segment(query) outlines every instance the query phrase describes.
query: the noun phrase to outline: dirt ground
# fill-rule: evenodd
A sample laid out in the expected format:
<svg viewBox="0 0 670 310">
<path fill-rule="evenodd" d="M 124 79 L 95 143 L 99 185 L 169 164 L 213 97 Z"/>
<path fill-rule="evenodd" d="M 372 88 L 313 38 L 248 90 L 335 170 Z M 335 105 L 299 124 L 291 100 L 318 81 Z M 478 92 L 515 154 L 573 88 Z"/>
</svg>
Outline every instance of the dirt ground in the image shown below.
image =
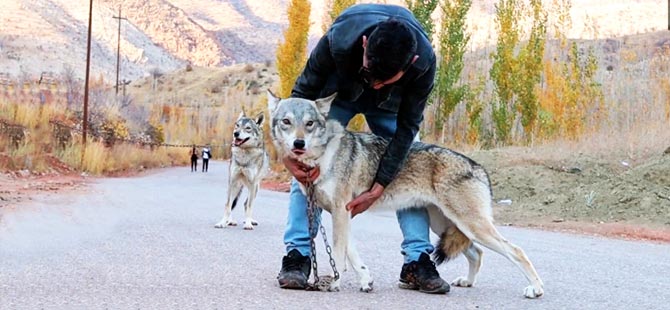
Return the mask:
<svg viewBox="0 0 670 310">
<path fill-rule="evenodd" d="M 494 202 L 494 217 L 497 225 L 532 227 L 557 231 L 598 235 L 628 239 L 639 239 L 670 242 L 670 150 L 655 156 L 633 160 L 617 160 L 611 158 L 597 158 L 581 154 L 566 156 L 544 156 L 525 148 L 507 148 L 466 153 L 487 169 L 493 184 Z M 288 191 L 289 185 L 280 174 L 264 180 L 263 187 L 271 190 Z M 553 157 L 560 159 L 546 159 Z"/>
<path fill-rule="evenodd" d="M 583 155 L 569 156 L 570 160 L 553 160 L 540 157 L 524 148 L 508 148 L 467 153 L 474 159 L 487 168 L 493 185 L 494 199 L 494 218 L 498 225 L 531 227 L 559 231 L 598 235 L 629 239 L 639 239 L 670 242 L 670 153 L 634 161 L 603 159 Z M 54 195 L 77 192 L 86 190 L 87 177 L 73 173 L 36 174 L 26 171 L 0 173 L 0 208 L 13 208 L 37 195 Z M 265 179 L 262 185 L 265 189 L 287 192 L 289 187 L 286 174 L 276 173 Z"/>
<path fill-rule="evenodd" d="M 23 171 L 11 172 L 0 174 L 0 208 L 16 208 L 23 202 L 30 201 L 36 195 L 42 195 L 46 196 L 80 192 L 86 190 L 86 176 L 73 173 L 67 174 L 54 173 L 48 174 L 40 174 L 32 173 L 29 171 L 25 170 Z"/>
<path fill-rule="evenodd" d="M 638 239 L 670 241 L 670 156 L 669 152 L 637 160 L 615 160 L 576 154 L 565 156 L 560 160 L 537 159 L 536 155 L 527 153 L 525 149 L 508 149 L 476 152 L 470 155 L 488 169 L 493 184 L 494 200 L 494 214 L 497 224 L 536 227 Z"/>
</svg>

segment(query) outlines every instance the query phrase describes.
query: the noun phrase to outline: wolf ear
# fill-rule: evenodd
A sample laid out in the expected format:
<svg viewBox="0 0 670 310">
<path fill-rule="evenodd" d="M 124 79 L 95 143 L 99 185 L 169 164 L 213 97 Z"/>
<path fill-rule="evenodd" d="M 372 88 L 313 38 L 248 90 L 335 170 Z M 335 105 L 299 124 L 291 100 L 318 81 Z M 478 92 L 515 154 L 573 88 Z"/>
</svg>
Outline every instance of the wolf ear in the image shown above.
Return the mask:
<svg viewBox="0 0 670 310">
<path fill-rule="evenodd" d="M 256 116 L 256 124 L 260 126 L 261 126 L 264 120 L 264 114 L 265 113 L 261 112 Z"/>
<path fill-rule="evenodd" d="M 239 115 L 238 118 L 238 120 L 244 117 L 246 117 L 246 115 L 244 111 L 245 110 L 242 110 Z"/>
<path fill-rule="evenodd" d="M 325 98 L 320 98 L 314 101 L 319 111 L 323 116 L 327 117 L 331 105 L 333 101 L 337 96 L 337 92 L 336 92 Z"/>
<path fill-rule="evenodd" d="M 267 91 L 268 103 L 268 108 L 271 114 L 277 109 L 279 102 L 281 99 L 277 97 L 268 89 Z"/>
</svg>

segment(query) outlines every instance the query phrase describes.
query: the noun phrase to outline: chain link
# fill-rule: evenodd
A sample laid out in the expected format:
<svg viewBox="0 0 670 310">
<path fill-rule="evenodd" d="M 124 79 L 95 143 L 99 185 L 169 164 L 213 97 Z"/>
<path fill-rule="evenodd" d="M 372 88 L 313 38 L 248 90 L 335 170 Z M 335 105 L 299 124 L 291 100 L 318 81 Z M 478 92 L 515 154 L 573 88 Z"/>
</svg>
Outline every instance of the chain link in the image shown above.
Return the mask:
<svg viewBox="0 0 670 310">
<path fill-rule="evenodd" d="M 314 281 L 312 285 L 308 286 L 307 290 L 314 290 L 327 291 L 329 288 L 331 283 L 338 280 L 340 276 L 337 270 L 335 261 L 332 255 L 332 249 L 328 242 L 325 228 L 319 221 L 318 228 L 316 221 L 317 206 L 314 186 L 312 182 L 308 182 L 305 184 L 308 203 L 307 208 L 310 238 L 311 252 L 310 257 L 312 261 L 312 266 L 314 277 Z M 320 229 L 321 235 L 322 234 L 326 251 L 329 257 L 329 262 L 333 271 L 334 277 L 325 276 L 320 278 L 318 275 L 318 269 L 316 253 L 315 239 Z"/>
</svg>

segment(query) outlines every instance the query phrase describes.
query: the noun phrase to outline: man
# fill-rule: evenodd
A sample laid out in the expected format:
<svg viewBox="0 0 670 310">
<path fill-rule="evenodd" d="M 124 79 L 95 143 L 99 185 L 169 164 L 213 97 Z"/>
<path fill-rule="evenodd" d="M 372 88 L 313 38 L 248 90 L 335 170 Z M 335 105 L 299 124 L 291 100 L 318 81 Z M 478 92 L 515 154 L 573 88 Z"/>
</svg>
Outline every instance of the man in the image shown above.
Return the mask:
<svg viewBox="0 0 670 310">
<path fill-rule="evenodd" d="M 409 149 L 418 132 L 427 99 L 433 87 L 436 63 L 434 51 L 425 33 L 410 11 L 399 6 L 376 4 L 359 4 L 346 9 L 336 20 L 311 53 L 304 70 L 297 80 L 292 91 L 292 96 L 313 100 L 338 92 L 328 116 L 346 126 L 352 117 L 361 112 L 373 133 L 389 139 L 390 143 L 380 162 L 374 183 L 368 192 L 363 193 L 346 206 L 353 216 L 365 211 L 381 196 L 386 186 L 391 183 L 406 159 Z M 284 238 L 288 253 L 283 259 L 278 281 L 281 288 L 305 289 L 310 272 L 310 240 L 306 208 L 307 202 L 296 181 L 304 183 L 314 181 L 319 175 L 318 167 L 310 169 L 293 160 L 285 159 L 284 164 L 295 178 L 291 185 L 288 220 Z M 434 249 L 429 240 L 429 217 L 426 208 L 414 208 L 397 212 L 397 216 L 404 239 L 401 245 L 404 262 L 400 277 L 400 287 L 419 290 L 428 293 L 447 293 L 450 287 L 439 275 L 429 255 Z"/>
<path fill-rule="evenodd" d="M 208 164 L 209 160 L 211 157 L 211 152 L 209 146 L 209 144 L 202 149 L 202 163 L 203 167 L 202 168 L 202 172 L 207 172 L 208 170 Z"/>
</svg>

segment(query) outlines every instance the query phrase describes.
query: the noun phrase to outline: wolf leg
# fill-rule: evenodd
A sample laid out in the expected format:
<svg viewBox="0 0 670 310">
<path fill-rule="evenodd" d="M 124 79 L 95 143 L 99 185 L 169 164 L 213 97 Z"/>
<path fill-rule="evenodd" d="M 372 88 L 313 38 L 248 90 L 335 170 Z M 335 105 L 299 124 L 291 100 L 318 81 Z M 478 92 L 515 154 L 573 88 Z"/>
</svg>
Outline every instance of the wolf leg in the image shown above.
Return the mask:
<svg viewBox="0 0 670 310">
<path fill-rule="evenodd" d="M 469 219 L 465 221 L 465 229 L 461 229 L 468 237 L 472 236 L 472 240 L 477 242 L 494 251 L 504 256 L 518 266 L 529 281 L 531 285 L 525 288 L 524 293 L 525 297 L 530 298 L 536 298 L 543 295 L 543 283 L 532 264 L 522 249 L 506 240 L 497 230 L 489 218 L 478 212 L 469 215 Z"/>
<path fill-rule="evenodd" d="M 249 196 L 245 203 L 245 215 L 244 230 L 254 230 L 253 226 L 258 224 L 252 218 L 252 209 L 253 203 L 257 194 L 258 188 L 258 183 L 252 183 L 249 189 Z"/>
<path fill-rule="evenodd" d="M 345 256 L 347 252 L 347 246 L 349 242 L 350 224 L 349 212 L 346 211 L 345 204 L 339 204 L 339 208 L 331 208 L 332 212 L 331 212 L 333 223 L 333 256 L 336 268 L 338 268 L 338 273 L 340 273 L 340 278 L 333 282 L 330 287 L 329 291 L 339 291 L 343 270 L 345 263 Z"/>
<path fill-rule="evenodd" d="M 363 292 L 371 292 L 373 288 L 373 279 L 367 266 L 365 265 L 360 257 L 353 240 L 353 237 L 350 236 L 348 245 L 346 250 L 348 259 L 358 276 L 360 285 L 360 290 Z"/>
<path fill-rule="evenodd" d="M 233 182 L 231 181 L 229 185 L 228 192 L 228 196 L 225 209 L 223 218 L 215 225 L 215 228 L 223 228 L 227 226 L 236 226 L 237 222 L 232 218 L 231 214 L 233 205 L 232 204 L 233 201 L 236 201 L 240 194 L 242 189 L 242 184 L 239 182 Z M 235 195 L 235 197 L 232 196 Z"/>
<path fill-rule="evenodd" d="M 469 272 L 467 277 L 459 277 L 452 281 L 452 285 L 460 287 L 472 287 L 476 281 L 476 277 L 479 271 L 482 264 L 482 260 L 483 252 L 478 246 L 472 243 L 463 253 L 468 261 L 469 265 Z"/>
</svg>

